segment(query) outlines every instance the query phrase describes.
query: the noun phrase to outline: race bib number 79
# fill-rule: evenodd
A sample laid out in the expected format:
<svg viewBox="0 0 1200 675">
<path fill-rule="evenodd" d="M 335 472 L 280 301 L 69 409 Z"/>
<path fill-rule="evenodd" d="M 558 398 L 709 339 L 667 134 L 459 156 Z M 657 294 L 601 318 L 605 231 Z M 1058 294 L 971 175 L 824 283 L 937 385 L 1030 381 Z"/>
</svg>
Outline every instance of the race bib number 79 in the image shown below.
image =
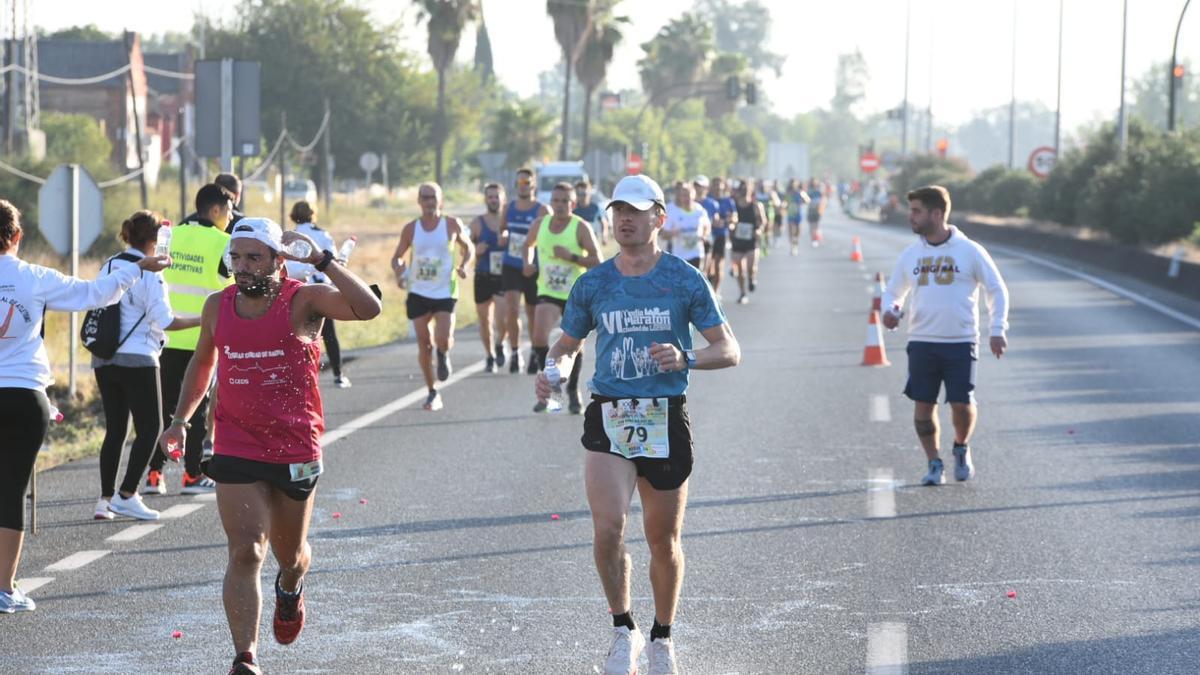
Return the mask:
<svg viewBox="0 0 1200 675">
<path fill-rule="evenodd" d="M 642 457 L 656 459 L 665 459 L 669 457 L 668 429 L 668 400 L 664 398 L 646 399 L 622 399 L 602 404 L 603 425 L 610 442 L 610 451 L 627 458 Z"/>
</svg>

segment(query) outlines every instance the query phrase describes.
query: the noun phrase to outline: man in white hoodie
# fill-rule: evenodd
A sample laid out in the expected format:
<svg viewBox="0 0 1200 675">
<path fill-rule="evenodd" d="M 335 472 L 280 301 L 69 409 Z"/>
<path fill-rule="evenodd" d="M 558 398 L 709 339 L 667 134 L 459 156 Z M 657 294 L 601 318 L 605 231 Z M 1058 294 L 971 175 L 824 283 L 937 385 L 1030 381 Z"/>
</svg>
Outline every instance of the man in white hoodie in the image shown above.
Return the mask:
<svg viewBox="0 0 1200 675">
<path fill-rule="evenodd" d="M 933 185 L 908 192 L 910 227 L 921 239 L 902 252 L 882 298 L 884 327 L 897 328 L 907 296 L 912 296 L 909 312 L 908 380 L 904 393 L 915 402 L 914 426 L 928 460 L 928 472 L 921 481 L 927 486 L 945 483 L 943 463 L 940 458 L 937 397 L 943 383 L 952 412 L 954 439 L 955 478 L 959 481 L 969 480 L 975 473 L 969 444 L 977 416 L 974 394 L 979 335 L 978 304 L 980 285 L 986 290 L 990 322 L 990 351 L 999 359 L 1007 349 L 1008 292 L 997 267 L 986 250 L 947 222 L 952 203 L 945 187 Z"/>
</svg>

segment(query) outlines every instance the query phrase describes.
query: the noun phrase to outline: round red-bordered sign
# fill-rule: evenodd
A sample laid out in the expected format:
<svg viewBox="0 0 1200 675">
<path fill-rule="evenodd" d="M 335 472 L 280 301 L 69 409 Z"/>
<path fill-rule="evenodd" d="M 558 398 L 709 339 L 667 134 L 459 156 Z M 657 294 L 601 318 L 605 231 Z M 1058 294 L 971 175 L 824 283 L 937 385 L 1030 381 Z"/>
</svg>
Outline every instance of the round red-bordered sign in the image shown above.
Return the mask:
<svg viewBox="0 0 1200 675">
<path fill-rule="evenodd" d="M 1057 159 L 1057 154 L 1054 148 L 1047 146 L 1042 146 L 1032 151 L 1028 161 L 1028 168 L 1031 173 L 1039 178 L 1045 178 L 1050 174 L 1054 167 Z"/>
</svg>

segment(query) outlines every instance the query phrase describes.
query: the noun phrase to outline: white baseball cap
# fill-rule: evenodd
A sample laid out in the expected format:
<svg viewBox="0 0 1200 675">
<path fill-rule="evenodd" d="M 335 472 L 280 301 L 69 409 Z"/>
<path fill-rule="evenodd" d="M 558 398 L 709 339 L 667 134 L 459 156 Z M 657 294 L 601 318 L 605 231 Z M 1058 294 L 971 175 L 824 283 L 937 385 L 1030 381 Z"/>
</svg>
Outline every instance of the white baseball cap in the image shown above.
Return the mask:
<svg viewBox="0 0 1200 675">
<path fill-rule="evenodd" d="M 644 175 L 639 174 L 624 177 L 617 183 L 609 204 L 609 208 L 615 203 L 626 203 L 640 211 L 647 211 L 655 204 L 665 208 L 665 199 L 662 189 L 655 181 Z"/>
<path fill-rule="evenodd" d="M 269 218 L 243 218 L 237 221 L 231 234 L 231 240 L 244 238 L 259 241 L 276 252 L 283 250 L 282 237 L 282 230 L 279 225 Z"/>
<path fill-rule="evenodd" d="M 701 174 L 696 176 L 693 180 L 693 184 L 703 187 L 708 187 L 710 183 L 710 179 L 705 175 Z"/>
</svg>

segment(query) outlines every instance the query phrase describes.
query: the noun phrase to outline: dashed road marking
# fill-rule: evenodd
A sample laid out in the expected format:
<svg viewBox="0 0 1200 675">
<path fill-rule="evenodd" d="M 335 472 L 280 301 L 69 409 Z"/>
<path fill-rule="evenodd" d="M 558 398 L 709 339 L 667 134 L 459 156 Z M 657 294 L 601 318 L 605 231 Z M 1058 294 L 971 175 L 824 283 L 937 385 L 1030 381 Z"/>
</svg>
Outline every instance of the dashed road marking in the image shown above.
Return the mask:
<svg viewBox="0 0 1200 675">
<path fill-rule="evenodd" d="M 896 517 L 895 492 L 895 483 L 892 470 L 888 468 L 874 468 L 870 470 L 868 481 L 868 517 L 873 519 L 886 518 L 892 518 Z"/>
<path fill-rule="evenodd" d="M 905 675 L 907 671 L 907 628 L 905 623 L 897 622 L 872 623 L 868 629 L 868 638 L 866 670 L 867 675 Z"/>
<path fill-rule="evenodd" d="M 16 580 L 16 585 L 21 589 L 23 593 L 30 593 L 54 581 L 54 577 L 30 577 Z"/>
<path fill-rule="evenodd" d="M 76 570 L 109 554 L 112 551 L 106 550 L 83 550 L 70 555 L 57 562 L 51 564 L 44 568 L 45 571 L 54 572 Z"/>
<path fill-rule="evenodd" d="M 163 527 L 163 524 L 155 523 L 144 523 L 130 526 L 119 532 L 107 538 L 106 541 L 113 542 L 128 542 L 137 540 Z"/>
<path fill-rule="evenodd" d="M 194 503 L 192 504 L 178 504 L 160 512 L 160 519 L 174 519 L 181 518 L 205 507 L 204 503 Z"/>
<path fill-rule="evenodd" d="M 216 502 L 216 496 L 215 492 L 209 492 L 196 495 L 193 497 L 194 501 L 201 502 Z"/>
<path fill-rule="evenodd" d="M 885 423 L 891 421 L 890 403 L 888 395 L 871 395 L 869 413 L 871 422 L 878 422 Z"/>
</svg>

